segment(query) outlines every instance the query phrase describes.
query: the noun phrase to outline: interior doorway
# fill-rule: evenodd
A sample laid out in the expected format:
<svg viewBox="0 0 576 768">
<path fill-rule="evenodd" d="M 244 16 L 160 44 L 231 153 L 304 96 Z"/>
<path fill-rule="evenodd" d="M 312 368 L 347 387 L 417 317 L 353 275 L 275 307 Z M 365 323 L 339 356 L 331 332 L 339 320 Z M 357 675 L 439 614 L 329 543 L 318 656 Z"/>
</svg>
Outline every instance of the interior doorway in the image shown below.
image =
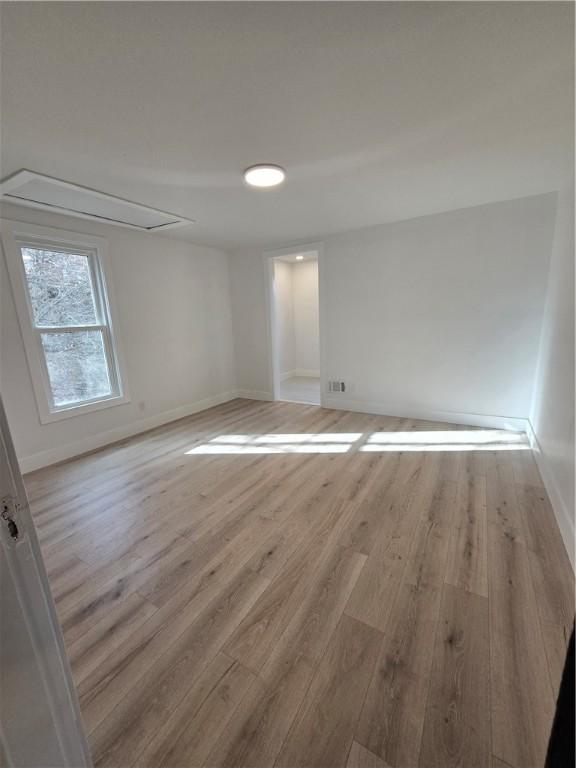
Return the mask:
<svg viewBox="0 0 576 768">
<path fill-rule="evenodd" d="M 320 404 L 321 392 L 320 365 L 319 286 L 319 250 L 303 250 L 271 257 L 270 261 L 271 293 L 271 320 L 275 400 Z"/>
</svg>

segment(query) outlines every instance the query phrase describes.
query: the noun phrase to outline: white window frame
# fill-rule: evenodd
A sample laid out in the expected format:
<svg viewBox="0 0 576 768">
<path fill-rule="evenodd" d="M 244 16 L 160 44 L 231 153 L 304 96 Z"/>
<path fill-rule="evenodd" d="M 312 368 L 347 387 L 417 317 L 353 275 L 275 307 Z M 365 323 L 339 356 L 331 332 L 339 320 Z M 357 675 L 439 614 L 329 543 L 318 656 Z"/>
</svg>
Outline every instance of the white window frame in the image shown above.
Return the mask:
<svg viewBox="0 0 576 768">
<path fill-rule="evenodd" d="M 107 241 L 100 237 L 12 221 L 2 220 L 2 239 L 9 276 L 41 423 L 48 423 L 71 417 L 130 402 L 126 381 L 125 368 L 115 323 L 116 314 L 111 288 Z M 98 324 L 47 328 L 36 327 L 29 295 L 21 248 L 25 246 L 74 252 L 88 256 Z M 102 334 L 112 393 L 107 396 L 62 406 L 55 406 L 40 334 L 54 332 L 71 332 L 84 330 L 100 330 Z"/>
</svg>

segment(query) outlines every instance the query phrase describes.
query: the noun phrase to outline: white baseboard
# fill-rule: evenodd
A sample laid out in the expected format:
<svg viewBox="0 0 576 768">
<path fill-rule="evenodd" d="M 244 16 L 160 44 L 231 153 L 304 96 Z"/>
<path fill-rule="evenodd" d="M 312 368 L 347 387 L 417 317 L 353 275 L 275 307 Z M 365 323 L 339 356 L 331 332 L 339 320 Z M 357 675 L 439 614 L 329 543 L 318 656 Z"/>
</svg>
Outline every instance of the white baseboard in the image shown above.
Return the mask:
<svg viewBox="0 0 576 768">
<path fill-rule="evenodd" d="M 246 399 L 269 401 L 273 401 L 274 399 L 273 394 L 269 392 L 264 391 L 250 390 L 238 390 L 234 393 L 234 397 Z"/>
<path fill-rule="evenodd" d="M 532 450 L 536 453 L 541 453 L 541 451 L 539 443 L 531 421 L 528 418 L 527 422 L 528 422 L 526 433 L 528 437 Z"/>
<path fill-rule="evenodd" d="M 556 480 L 544 453 L 542 450 L 531 422 L 528 419 L 528 426 L 527 433 L 540 474 L 550 500 L 565 547 L 573 569 L 575 568 L 575 529 L 574 522 L 564 499 L 558 487 Z"/>
<path fill-rule="evenodd" d="M 437 421 L 462 425 L 477 426 L 491 428 L 505 429 L 513 431 L 526 432 L 528 427 L 528 420 L 524 418 L 470 413 L 466 413 L 420 408 L 410 405 L 387 404 L 349 399 L 338 395 L 323 395 L 322 400 L 322 407 L 347 410 L 365 413 L 431 421 Z"/>
<path fill-rule="evenodd" d="M 184 406 L 143 419 L 63 445 L 23 457 L 19 458 L 20 469 L 23 474 L 69 459 L 168 423 L 185 417 L 237 398 L 247 396 L 234 391 L 230 391 Z"/>
</svg>

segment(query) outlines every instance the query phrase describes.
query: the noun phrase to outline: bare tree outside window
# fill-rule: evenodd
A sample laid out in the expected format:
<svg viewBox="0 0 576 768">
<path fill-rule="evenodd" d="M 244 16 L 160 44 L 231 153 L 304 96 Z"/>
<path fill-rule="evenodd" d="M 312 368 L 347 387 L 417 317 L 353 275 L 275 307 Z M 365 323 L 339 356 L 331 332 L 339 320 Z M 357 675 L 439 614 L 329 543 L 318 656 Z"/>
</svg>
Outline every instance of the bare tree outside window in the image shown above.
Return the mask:
<svg viewBox="0 0 576 768">
<path fill-rule="evenodd" d="M 113 391 L 111 382 L 104 335 L 94 283 L 94 275 L 90 260 L 92 255 L 24 246 L 21 251 L 34 325 L 40 335 L 54 406 L 60 407 L 111 396 Z"/>
</svg>

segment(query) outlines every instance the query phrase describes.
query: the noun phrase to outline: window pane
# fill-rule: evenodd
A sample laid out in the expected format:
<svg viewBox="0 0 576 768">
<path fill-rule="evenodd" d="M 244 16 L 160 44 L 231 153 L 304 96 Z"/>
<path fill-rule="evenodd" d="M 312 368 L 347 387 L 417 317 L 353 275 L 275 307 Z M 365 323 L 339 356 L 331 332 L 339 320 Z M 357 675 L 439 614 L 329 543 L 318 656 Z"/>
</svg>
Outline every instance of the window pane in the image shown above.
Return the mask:
<svg viewBox="0 0 576 768">
<path fill-rule="evenodd" d="M 108 396 L 112 394 L 101 330 L 93 331 L 77 331 L 57 333 L 41 333 L 54 402 L 57 407 Z"/>
<path fill-rule="evenodd" d="M 65 253 L 44 249 L 22 247 L 21 251 L 27 280 L 28 288 L 36 326 L 43 327 L 98 324 L 88 257 L 80 254 Z"/>
</svg>

